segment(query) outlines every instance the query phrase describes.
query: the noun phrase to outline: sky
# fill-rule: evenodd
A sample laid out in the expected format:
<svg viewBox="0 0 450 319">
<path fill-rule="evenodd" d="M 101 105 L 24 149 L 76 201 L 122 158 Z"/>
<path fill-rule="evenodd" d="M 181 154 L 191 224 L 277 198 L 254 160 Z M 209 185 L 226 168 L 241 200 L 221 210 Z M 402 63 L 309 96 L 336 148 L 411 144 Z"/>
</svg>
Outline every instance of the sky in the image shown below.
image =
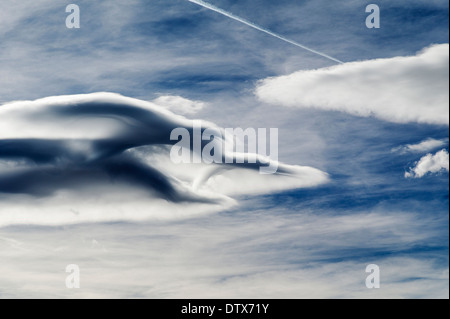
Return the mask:
<svg viewBox="0 0 450 319">
<path fill-rule="evenodd" d="M 284 37 L 345 62 L 341 65 L 186 0 L 108 1 L 1 0 L 0 13 L 0 298 L 449 298 L 449 186 L 448 75 L 449 3 L 442 0 L 357 1 L 291 0 L 212 0 L 208 2 Z M 174 164 L 170 160 L 170 130 L 181 127 L 193 132 L 193 120 L 202 120 L 202 130 L 211 129 L 218 132 L 225 128 L 278 128 L 278 174 L 259 175 L 259 165 Z M 381 9 L 381 29 L 367 29 L 365 6 L 375 2 Z M 81 289 L 67 289 L 65 268 L 72 263 L 81 267 Z M 65 7 L 72 2 L 80 7 L 81 29 L 67 29 Z M 381 288 L 366 288 L 367 264 L 380 266 Z"/>
</svg>

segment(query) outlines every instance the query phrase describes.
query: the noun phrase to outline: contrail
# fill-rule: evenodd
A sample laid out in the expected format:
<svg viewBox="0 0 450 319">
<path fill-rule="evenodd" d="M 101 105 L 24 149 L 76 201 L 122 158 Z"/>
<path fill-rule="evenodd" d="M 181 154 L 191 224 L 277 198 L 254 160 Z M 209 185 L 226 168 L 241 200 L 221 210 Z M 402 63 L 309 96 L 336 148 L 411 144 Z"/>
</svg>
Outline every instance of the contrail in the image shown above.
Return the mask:
<svg viewBox="0 0 450 319">
<path fill-rule="evenodd" d="M 284 41 L 311 52 L 331 60 L 338 63 L 345 63 L 324 53 L 315 50 L 288 39 L 282 36 L 255 24 L 247 20 L 235 15 L 220 8 L 216 6 L 201 0 L 187 0 L 196 4 L 216 12 L 235 20 L 245 24 L 253 28 L 275 37 Z"/>
</svg>

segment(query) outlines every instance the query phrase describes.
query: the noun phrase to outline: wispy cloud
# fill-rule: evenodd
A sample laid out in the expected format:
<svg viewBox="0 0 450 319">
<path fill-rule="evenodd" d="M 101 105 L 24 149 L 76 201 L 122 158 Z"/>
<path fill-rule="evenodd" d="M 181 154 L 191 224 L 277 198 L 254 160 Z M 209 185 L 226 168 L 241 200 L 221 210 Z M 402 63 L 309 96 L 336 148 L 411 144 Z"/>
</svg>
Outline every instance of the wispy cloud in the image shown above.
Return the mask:
<svg viewBox="0 0 450 319">
<path fill-rule="evenodd" d="M 271 31 L 266 28 L 259 26 L 254 23 L 240 17 L 239 17 L 232 13 L 222 9 L 210 3 L 200 0 L 187 0 L 189 1 L 221 14 L 232 19 L 245 24 L 251 27 L 281 40 L 296 46 L 313 53 L 331 60 L 338 63 L 343 63 L 343 62 L 322 52 L 312 49 L 287 38 Z"/>
<path fill-rule="evenodd" d="M 437 258 L 421 258 L 413 253 L 414 248 L 438 237 L 437 227 L 443 223 L 442 219 L 402 212 L 354 212 L 345 216 L 338 216 L 331 212 L 312 212 L 282 208 L 277 214 L 264 210 L 251 209 L 254 203 L 250 200 L 244 212 L 234 211 L 195 219 L 129 224 L 125 223 L 68 226 L 55 228 L 25 227 L 11 227 L 0 230 L 4 239 L 0 238 L 0 259 L 8 261 L 0 263 L 0 296 L 5 297 L 105 298 L 416 298 L 430 297 L 444 298 L 448 291 L 448 267 Z M 364 282 L 366 277 L 365 268 L 370 263 L 379 264 L 382 272 L 382 288 L 377 291 L 366 289 Z M 65 265 L 76 263 L 81 267 L 81 289 L 69 290 L 64 287 Z M 391 256 L 390 250 L 398 251 L 400 256 Z"/>
<path fill-rule="evenodd" d="M 448 139 L 441 139 L 439 140 L 431 138 L 429 138 L 417 144 L 409 144 L 402 146 L 397 147 L 392 149 L 392 152 L 399 152 L 404 154 L 407 153 L 423 153 L 432 151 L 436 149 L 444 146 L 448 143 Z"/>
</svg>

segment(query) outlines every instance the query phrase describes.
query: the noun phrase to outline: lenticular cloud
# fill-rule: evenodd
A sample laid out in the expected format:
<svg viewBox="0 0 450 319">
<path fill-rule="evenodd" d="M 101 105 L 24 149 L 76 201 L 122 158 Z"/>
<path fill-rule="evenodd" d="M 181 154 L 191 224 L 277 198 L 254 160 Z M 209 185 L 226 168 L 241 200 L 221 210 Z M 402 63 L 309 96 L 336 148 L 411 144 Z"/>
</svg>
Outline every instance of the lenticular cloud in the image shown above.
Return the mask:
<svg viewBox="0 0 450 319">
<path fill-rule="evenodd" d="M 305 108 L 346 112 L 353 115 L 367 117 L 372 116 L 387 121 L 397 123 L 421 123 L 443 125 L 449 125 L 449 90 L 449 44 L 439 44 L 425 49 L 414 56 L 399 57 L 353 62 L 326 68 L 314 70 L 304 70 L 285 76 L 269 78 L 261 81 L 256 89 L 256 94 L 260 100 L 278 106 Z"/>
<path fill-rule="evenodd" d="M 38 100 L 13 102 L 0 106 L 0 226 L 19 224 L 57 225 L 82 222 L 137 221 L 153 218 L 170 218 L 187 217 L 230 207 L 236 204 L 237 195 L 260 194 L 296 188 L 317 186 L 327 181 L 327 174 L 314 168 L 288 165 L 277 163 L 278 171 L 275 175 L 260 175 L 259 170 L 263 161 L 253 164 L 174 164 L 169 157 L 171 147 L 175 142 L 170 140 L 170 132 L 176 128 L 184 128 L 191 133 L 193 129 L 193 121 L 170 112 L 163 106 L 110 93 L 94 93 L 96 94 L 51 97 Z M 210 129 L 220 131 L 221 129 L 212 123 L 202 122 L 202 130 Z M 236 157 L 236 154 L 226 153 L 224 157 Z"/>
</svg>

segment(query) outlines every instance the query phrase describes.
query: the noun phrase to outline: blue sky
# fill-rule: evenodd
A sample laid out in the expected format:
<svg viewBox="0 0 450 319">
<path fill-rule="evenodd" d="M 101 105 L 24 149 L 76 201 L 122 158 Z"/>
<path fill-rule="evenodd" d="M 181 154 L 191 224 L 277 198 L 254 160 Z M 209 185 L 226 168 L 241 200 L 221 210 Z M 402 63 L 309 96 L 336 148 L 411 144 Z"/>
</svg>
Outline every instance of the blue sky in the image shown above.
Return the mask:
<svg viewBox="0 0 450 319">
<path fill-rule="evenodd" d="M 416 121 L 389 120 L 383 115 L 359 116 L 338 106 L 331 110 L 317 107 L 314 100 L 309 107 L 290 107 L 290 94 L 279 97 L 279 103 L 273 103 L 256 92 L 262 80 L 295 74 L 299 71 L 333 67 L 335 63 L 291 45 L 185 0 L 73 1 L 81 8 L 81 29 L 65 28 L 65 6 L 72 2 L 3 0 L 0 6 L 0 103 L 62 95 L 112 92 L 149 102 L 161 96 L 178 96 L 203 103 L 207 106 L 192 116 L 216 123 L 219 127 L 278 127 L 280 132 L 279 146 L 280 162 L 313 167 L 329 174 L 330 182 L 316 187 L 275 191 L 260 195 L 244 194 L 235 198 L 239 205 L 166 218 L 127 219 L 127 200 L 132 211 L 139 199 L 132 191 L 121 207 L 124 218 L 107 220 L 109 197 L 103 197 L 101 188 L 97 189 L 98 200 L 85 201 L 100 217 L 78 223 L 62 219 L 53 226 L 44 218 L 53 209 L 71 209 L 75 219 L 86 207 L 63 201 L 65 194 L 46 199 L 0 193 L 3 203 L 0 207 L 0 297 L 134 297 L 169 298 L 173 297 L 366 298 L 448 298 L 449 185 L 448 169 L 418 178 L 405 178 L 405 174 L 429 153 L 433 155 L 443 149 L 448 152 L 448 124 L 420 119 Z M 425 48 L 449 42 L 449 1 L 402 0 L 398 1 L 326 1 L 210 0 L 216 5 L 293 40 L 347 62 L 417 56 Z M 83 285 L 79 291 L 64 289 L 65 265 L 81 264 Z M 382 288 L 376 291 L 365 288 L 365 266 L 372 263 L 381 265 Z M 381 29 L 366 29 L 365 6 L 374 2 L 381 7 Z M 387 86 L 373 86 L 374 96 L 404 95 L 403 86 L 384 76 Z M 400 152 L 394 150 L 430 139 L 444 141 L 442 146 L 418 152 Z M 33 225 L 23 225 L 31 206 L 38 207 L 41 218 Z M 428 95 L 448 94 L 432 84 Z M 420 111 L 425 102 L 421 99 L 411 103 Z M 351 98 L 360 87 L 342 93 Z M 180 208 L 172 207 L 161 209 L 171 214 Z M 346 81 L 344 68 L 336 74 Z M 424 87 L 433 81 L 419 78 Z M 332 83 L 323 90 L 335 92 Z M 413 68 L 406 76 L 420 72 Z M 31 130 L 39 124 L 30 122 Z M 299 81 L 308 81 L 300 74 Z M 297 92 L 290 92 L 295 100 Z"/>
</svg>

